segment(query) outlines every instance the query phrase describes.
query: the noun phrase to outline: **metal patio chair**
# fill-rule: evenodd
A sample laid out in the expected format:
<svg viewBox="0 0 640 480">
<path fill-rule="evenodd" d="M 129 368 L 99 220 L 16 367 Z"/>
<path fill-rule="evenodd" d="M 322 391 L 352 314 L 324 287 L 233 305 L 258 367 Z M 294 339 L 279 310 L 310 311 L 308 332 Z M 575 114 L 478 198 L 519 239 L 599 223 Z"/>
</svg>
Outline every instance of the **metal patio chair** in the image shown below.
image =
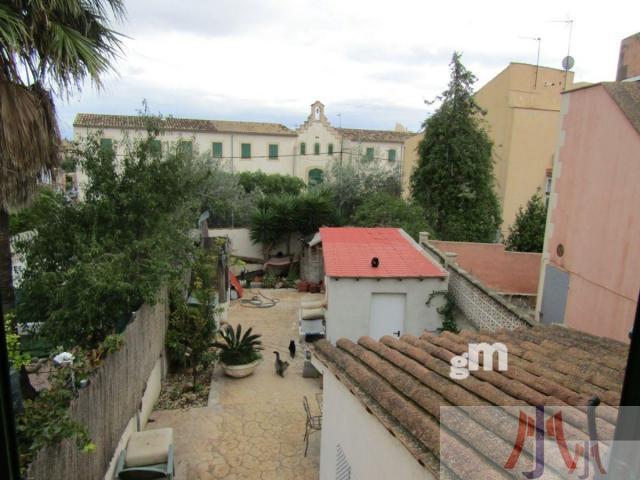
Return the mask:
<svg viewBox="0 0 640 480">
<path fill-rule="evenodd" d="M 304 455 L 306 458 L 308 449 L 309 441 L 309 437 L 312 433 L 317 432 L 321 430 L 322 422 L 322 415 L 318 415 L 316 416 L 312 415 L 310 409 L 307 397 L 305 395 L 303 398 L 303 406 L 305 411 L 306 417 L 305 433 L 304 437 L 305 447 L 305 451 Z"/>
</svg>

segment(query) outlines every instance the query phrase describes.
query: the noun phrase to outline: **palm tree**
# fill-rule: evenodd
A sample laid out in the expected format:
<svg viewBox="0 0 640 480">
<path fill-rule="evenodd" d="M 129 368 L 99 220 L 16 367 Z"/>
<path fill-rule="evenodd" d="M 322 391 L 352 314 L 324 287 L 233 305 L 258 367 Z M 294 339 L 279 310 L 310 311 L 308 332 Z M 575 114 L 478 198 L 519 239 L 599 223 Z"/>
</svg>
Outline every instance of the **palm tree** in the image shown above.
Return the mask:
<svg viewBox="0 0 640 480">
<path fill-rule="evenodd" d="M 121 48 L 120 35 L 109 27 L 112 20 L 121 20 L 125 13 L 123 0 L 4 0 L 0 5 L 0 284 L 5 312 L 13 307 L 12 271 L 8 229 L 9 207 L 21 207 L 29 200 L 35 190 L 39 176 L 60 164 L 61 157 L 58 151 L 60 140 L 52 95 L 66 97 L 81 89 L 87 77 L 97 87 L 101 86 L 100 78 L 110 70 Z"/>
</svg>

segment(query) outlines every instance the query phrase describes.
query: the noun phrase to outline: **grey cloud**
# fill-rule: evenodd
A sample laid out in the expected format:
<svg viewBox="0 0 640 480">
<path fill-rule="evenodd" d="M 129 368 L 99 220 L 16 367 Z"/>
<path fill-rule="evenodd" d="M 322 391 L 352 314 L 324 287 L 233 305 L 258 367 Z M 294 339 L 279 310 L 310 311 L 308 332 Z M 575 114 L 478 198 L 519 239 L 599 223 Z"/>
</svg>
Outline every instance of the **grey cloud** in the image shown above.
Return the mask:
<svg viewBox="0 0 640 480">
<path fill-rule="evenodd" d="M 124 26 L 124 32 L 134 38 L 138 34 L 150 31 L 154 33 L 172 31 L 180 31 L 216 37 L 249 31 L 277 16 L 278 12 L 275 4 L 258 0 L 216 0 L 215 2 L 199 0 L 156 0 L 150 1 L 136 0 L 127 4 L 127 20 Z"/>
</svg>

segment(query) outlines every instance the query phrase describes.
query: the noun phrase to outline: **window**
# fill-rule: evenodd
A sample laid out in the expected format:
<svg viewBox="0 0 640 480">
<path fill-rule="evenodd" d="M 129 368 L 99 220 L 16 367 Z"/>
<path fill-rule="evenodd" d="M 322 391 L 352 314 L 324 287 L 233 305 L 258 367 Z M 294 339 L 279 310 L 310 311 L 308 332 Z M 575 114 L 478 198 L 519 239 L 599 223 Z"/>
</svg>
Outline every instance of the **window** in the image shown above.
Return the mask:
<svg viewBox="0 0 640 480">
<path fill-rule="evenodd" d="M 150 150 L 152 154 L 159 155 L 162 153 L 162 146 L 161 141 L 157 139 L 153 139 L 150 143 Z"/>
<path fill-rule="evenodd" d="M 320 153 L 320 145 L 319 143 L 315 143 L 314 146 L 314 155 L 319 155 Z"/>
<path fill-rule="evenodd" d="M 178 144 L 177 153 L 182 156 L 184 156 L 191 157 L 193 152 L 193 146 L 191 141 L 184 141 L 180 140 Z"/>
<path fill-rule="evenodd" d="M 302 142 L 300 145 L 300 155 L 306 155 L 306 143 Z"/>
<path fill-rule="evenodd" d="M 324 173 L 322 169 L 314 168 L 315 169 L 311 169 L 308 173 L 308 185 L 311 186 L 319 185 L 319 184 L 323 183 L 324 177 Z"/>
<path fill-rule="evenodd" d="M 278 157 L 278 145 L 276 144 L 269 144 L 269 159 L 277 159 Z"/>
<path fill-rule="evenodd" d="M 366 150 L 365 159 L 368 160 L 373 160 L 374 156 L 374 148 L 370 147 L 367 147 Z"/>
<path fill-rule="evenodd" d="M 328 155 L 333 155 L 334 151 L 334 147 L 332 143 L 331 143 L 329 144 L 328 145 Z"/>
<path fill-rule="evenodd" d="M 101 138 L 100 141 L 100 149 L 103 151 L 108 152 L 112 152 L 113 150 L 113 143 L 112 139 L 105 138 Z"/>
<path fill-rule="evenodd" d="M 391 162 L 395 162 L 396 160 L 396 150 L 394 149 L 390 149 L 388 152 L 388 161 Z"/>
<path fill-rule="evenodd" d="M 246 159 L 250 159 L 251 157 L 251 144 L 249 143 L 242 143 L 241 146 L 241 158 Z"/>
<path fill-rule="evenodd" d="M 222 158 L 223 149 L 222 144 L 221 142 L 213 142 L 212 145 L 212 154 L 213 158 Z"/>
</svg>

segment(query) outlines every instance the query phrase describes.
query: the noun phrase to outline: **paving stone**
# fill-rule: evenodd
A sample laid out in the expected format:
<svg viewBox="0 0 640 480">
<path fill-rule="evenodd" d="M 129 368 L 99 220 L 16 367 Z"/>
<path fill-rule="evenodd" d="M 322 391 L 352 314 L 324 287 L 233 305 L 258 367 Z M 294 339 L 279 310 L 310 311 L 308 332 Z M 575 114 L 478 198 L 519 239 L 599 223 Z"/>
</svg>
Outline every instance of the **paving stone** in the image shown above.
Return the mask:
<svg viewBox="0 0 640 480">
<path fill-rule="evenodd" d="M 228 322 L 234 326 L 238 323 L 263 335 L 264 359 L 252 376 L 242 379 L 232 379 L 224 376 L 218 366 L 212 377 L 210 401 L 207 407 L 184 410 L 155 411 L 147 429 L 171 426 L 174 430 L 176 469 L 176 480 L 214 479 L 218 480 L 317 479 L 319 475 L 320 432 L 313 434 L 310 440 L 308 456 L 304 458 L 304 412 L 301 399 L 306 395 L 313 410 L 317 413 L 315 394 L 321 392 L 321 379 L 302 378 L 304 351 L 304 344 L 300 343 L 297 333 L 297 310 L 301 301 L 318 300 L 320 295 L 298 293 L 291 290 L 262 290 L 266 295 L 280 300 L 275 307 L 266 309 L 245 308 L 237 300 L 231 305 Z M 275 375 L 273 350 L 279 351 L 282 358 L 291 363 L 283 378 Z M 288 350 L 289 341 L 293 338 L 297 343 L 297 356 L 291 360 Z M 252 296 L 258 292 L 245 291 L 246 296 Z"/>
</svg>

